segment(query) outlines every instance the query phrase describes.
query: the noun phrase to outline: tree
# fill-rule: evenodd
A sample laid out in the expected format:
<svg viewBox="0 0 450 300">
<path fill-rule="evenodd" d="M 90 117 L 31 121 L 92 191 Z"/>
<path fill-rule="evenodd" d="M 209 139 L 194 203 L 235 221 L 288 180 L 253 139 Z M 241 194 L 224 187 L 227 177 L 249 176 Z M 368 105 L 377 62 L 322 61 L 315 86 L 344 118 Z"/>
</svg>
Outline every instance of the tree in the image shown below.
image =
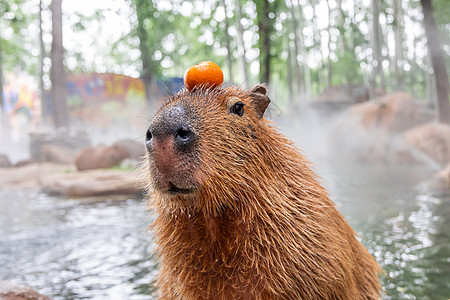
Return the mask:
<svg viewBox="0 0 450 300">
<path fill-rule="evenodd" d="M 225 43 L 227 51 L 227 59 L 228 75 L 228 79 L 233 82 L 232 63 L 232 54 L 230 41 L 229 30 L 229 22 L 227 14 L 227 6 L 225 2 L 225 0 L 221 0 L 222 5 L 224 9 L 225 15 L 225 20 L 224 18 L 225 26 L 224 34 L 225 36 Z"/>
<path fill-rule="evenodd" d="M 327 5 L 328 18 L 327 35 L 328 36 L 327 41 L 328 58 L 327 59 L 327 88 L 330 88 L 331 86 L 332 67 L 331 66 L 331 19 L 331 12 L 330 8 L 329 1 L 326 1 Z"/>
<path fill-rule="evenodd" d="M 270 11 L 269 2 L 268 0 L 256 0 L 257 14 L 258 25 L 259 39 L 259 46 L 260 54 L 259 52 L 260 72 L 260 81 L 270 85 L 271 60 L 271 53 L 270 51 L 271 47 L 270 36 L 273 28 L 271 20 L 269 16 Z"/>
<path fill-rule="evenodd" d="M 139 48 L 141 53 L 142 69 L 141 73 L 141 77 L 144 83 L 145 88 L 146 100 L 150 102 L 152 93 L 155 80 L 154 75 L 155 72 L 152 61 L 152 52 L 149 45 L 150 41 L 149 34 L 146 27 L 146 23 L 151 21 L 150 20 L 153 16 L 153 11 L 154 9 L 152 0 L 135 0 L 137 19 L 138 23 L 136 28 L 137 36 L 139 39 Z"/>
<path fill-rule="evenodd" d="M 298 10 L 296 8 L 293 2 L 289 0 L 287 3 L 291 9 L 291 30 L 293 37 L 293 44 L 294 48 L 292 57 L 288 57 L 288 60 L 292 59 L 294 66 L 294 71 L 292 75 L 295 76 L 296 86 L 296 90 L 298 91 L 297 96 L 303 96 L 305 92 L 305 87 L 303 77 L 303 73 L 300 66 L 299 59 L 298 59 L 301 53 L 300 46 L 299 44 L 302 39 L 301 32 L 299 34 L 299 29 L 303 28 L 299 24 L 299 20 L 301 17 L 297 19 L 297 10 L 302 16 L 302 12 L 300 6 Z M 288 43 L 288 47 L 290 47 L 290 43 Z M 291 51 L 288 49 L 289 55 Z"/>
<path fill-rule="evenodd" d="M 399 90 L 403 90 L 403 70 L 402 72 L 403 64 L 403 46 L 402 48 L 403 40 L 403 35 L 402 12 L 402 0 L 394 0 L 394 8 L 395 28 L 394 26 L 395 32 L 395 53 L 394 66 L 396 82 L 396 88 Z"/>
<path fill-rule="evenodd" d="M 3 113 L 4 106 L 3 91 L 3 72 L 2 51 L 2 44 L 1 42 L 2 38 L 1 34 L 2 30 L 1 25 L 0 23 L 0 113 Z M 3 120 L 3 117 L 2 118 Z"/>
<path fill-rule="evenodd" d="M 432 63 L 435 76 L 437 94 L 438 98 L 438 104 L 439 118 L 440 122 L 450 124 L 450 114 L 449 91 L 449 80 L 445 65 L 444 57 L 442 51 L 438 33 L 433 14 L 433 10 L 431 0 L 421 0 L 424 18 L 424 25 L 427 38 L 427 44 Z"/>
<path fill-rule="evenodd" d="M 382 36 L 381 27 L 379 19 L 381 7 L 380 9 L 380 0 L 372 0 L 372 30 L 373 36 L 372 41 L 373 59 L 374 57 L 373 64 L 374 69 L 373 74 L 373 79 L 372 88 L 375 88 L 377 84 L 375 79 L 379 78 L 380 82 L 380 85 L 383 90 L 386 88 L 384 75 L 382 63 L 382 55 L 381 51 L 382 47 Z"/>
<path fill-rule="evenodd" d="M 66 84 L 64 64 L 64 54 L 62 28 L 62 0 L 52 0 L 50 7 L 52 14 L 52 39 L 51 60 L 52 64 L 51 71 L 51 76 L 52 86 L 51 91 L 54 125 L 57 129 L 62 128 L 68 128 L 69 124 L 66 101 Z"/>
<path fill-rule="evenodd" d="M 237 35 L 237 40 L 239 67 L 242 78 L 245 87 L 248 83 L 248 73 L 247 69 L 246 52 L 243 37 L 243 30 L 241 22 L 242 16 L 242 9 L 241 5 L 242 5 L 240 0 L 236 0 L 236 13 L 237 19 L 236 17 Z"/>
<path fill-rule="evenodd" d="M 43 5 L 42 0 L 40 0 L 39 3 L 39 17 L 38 15 L 39 23 L 39 46 L 40 50 L 39 73 L 39 94 L 42 104 L 42 113 L 44 114 L 46 110 L 44 108 L 44 79 L 43 81 L 44 73 L 44 60 L 46 56 L 45 45 L 44 46 L 43 33 L 43 24 L 42 19 Z"/>
</svg>

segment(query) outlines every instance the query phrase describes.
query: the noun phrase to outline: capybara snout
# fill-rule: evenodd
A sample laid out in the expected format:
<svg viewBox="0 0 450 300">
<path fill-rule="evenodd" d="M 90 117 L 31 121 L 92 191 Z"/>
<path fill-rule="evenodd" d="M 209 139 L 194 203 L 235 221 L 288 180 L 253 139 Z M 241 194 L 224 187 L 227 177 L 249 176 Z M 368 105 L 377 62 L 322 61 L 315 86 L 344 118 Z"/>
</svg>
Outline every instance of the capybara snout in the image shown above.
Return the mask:
<svg viewBox="0 0 450 300">
<path fill-rule="evenodd" d="M 189 119 L 189 116 L 182 104 L 168 107 L 159 113 L 151 123 L 148 128 L 146 140 L 146 144 L 149 150 L 153 150 L 154 144 L 167 139 L 171 139 L 172 140 L 177 151 L 187 151 L 193 146 L 196 136 L 195 132 L 192 127 L 192 123 Z"/>
<path fill-rule="evenodd" d="M 146 140 L 146 144 L 148 152 L 148 158 L 150 169 L 153 175 L 153 184 L 156 189 L 170 194 L 181 195 L 189 195 L 197 189 L 196 171 L 198 164 L 196 152 L 196 144 L 197 136 L 193 114 L 189 112 L 189 107 L 182 103 L 174 103 L 161 109 L 151 122 L 147 131 Z"/>
</svg>

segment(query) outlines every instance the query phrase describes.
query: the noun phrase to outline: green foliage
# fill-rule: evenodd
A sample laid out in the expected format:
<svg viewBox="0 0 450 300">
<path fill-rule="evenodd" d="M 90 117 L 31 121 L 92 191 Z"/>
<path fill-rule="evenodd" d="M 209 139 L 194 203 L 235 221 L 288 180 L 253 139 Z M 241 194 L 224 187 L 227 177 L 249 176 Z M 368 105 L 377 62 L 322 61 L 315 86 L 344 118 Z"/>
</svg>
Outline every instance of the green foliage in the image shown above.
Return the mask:
<svg viewBox="0 0 450 300">
<path fill-rule="evenodd" d="M 255 67 L 266 58 L 270 59 L 270 77 L 273 85 L 285 95 L 289 87 L 301 82 L 311 89 L 312 97 L 327 88 L 327 62 L 331 61 L 331 85 L 370 82 L 373 52 L 371 41 L 372 27 L 370 2 L 356 2 L 351 9 L 346 5 L 338 8 L 339 1 L 330 1 L 330 14 L 326 17 L 326 2 L 322 0 L 304 0 L 268 1 L 269 13 L 268 23 L 262 22 L 264 0 L 240 0 L 243 20 L 237 20 L 236 13 L 237 1 L 226 0 L 228 15 L 229 32 L 226 31 L 223 15 L 223 0 L 176 0 L 172 1 L 152 0 L 124 0 L 128 9 L 118 8 L 103 8 L 86 15 L 79 11 L 65 14 L 66 29 L 92 40 L 92 49 L 101 60 L 95 64 L 87 58 L 82 47 L 66 46 L 66 61 L 71 72 L 115 72 L 130 75 L 130 69 L 135 70 L 132 75 L 150 75 L 155 79 L 167 77 L 181 77 L 188 66 L 203 60 L 213 60 L 227 71 L 225 36 L 229 35 L 232 58 L 232 72 L 238 72 L 239 55 L 237 49 L 237 22 L 242 22 L 247 56 L 247 66 Z M 38 77 L 39 49 L 37 25 L 38 0 L 1 0 L 0 5 L 0 39 L 3 72 L 25 71 Z M 405 30 L 404 52 L 405 68 L 403 73 L 406 90 L 420 98 L 427 98 L 425 83 L 429 65 L 423 46 L 426 42 L 422 31 L 410 31 L 413 24 L 421 24 L 420 1 L 403 1 L 403 20 L 407 20 L 410 27 Z M 383 59 L 390 64 L 384 70 L 389 90 L 395 89 L 393 70 L 393 45 L 387 43 L 387 35 L 396 25 L 397 20 L 393 16 L 392 0 L 385 0 L 381 2 L 381 16 L 387 21 L 382 24 L 383 44 Z M 111 12 L 121 16 L 128 14 L 126 28 L 131 28 L 117 39 L 108 41 L 106 45 L 98 42 L 95 35 L 101 34 L 101 30 L 96 32 L 91 28 L 102 28 L 106 22 L 107 14 Z M 436 22 L 440 30 L 443 44 L 447 46 L 446 58 L 449 65 L 450 27 L 448 23 L 450 8 L 447 0 L 433 0 Z M 299 57 L 300 71 L 288 75 L 288 43 L 293 41 L 292 15 L 298 18 L 297 28 L 299 53 L 292 53 L 293 58 Z M 261 33 L 258 24 L 268 24 L 267 31 L 270 38 L 270 50 L 266 49 L 259 38 Z M 252 72 L 246 82 L 257 83 L 259 74 Z M 331 58 L 328 57 L 327 38 L 329 31 L 331 36 Z M 311 68 L 310 81 L 304 74 L 307 67 Z M 330 29 L 323 23 L 325 18 L 330 22 Z M 299 80 L 295 79 L 296 74 L 301 74 Z M 48 10 L 48 0 L 43 8 Z M 260 74 L 265 69 L 260 64 Z M 51 48 L 47 39 L 46 48 Z M 48 13 L 45 22 L 49 24 Z"/>
<path fill-rule="evenodd" d="M 363 76 L 360 65 L 360 62 L 357 60 L 355 55 L 349 51 L 346 51 L 338 60 L 332 63 L 332 69 L 335 74 L 339 74 L 342 76 L 332 76 L 332 85 L 340 85 L 354 83 L 358 83 L 363 84 Z"/>
<path fill-rule="evenodd" d="M 37 41 L 34 40 L 36 34 L 31 26 L 37 19 L 36 16 L 27 11 L 22 10 L 21 7 L 25 4 L 26 0 L 2 0 L 0 3 L 0 45 L 2 52 L 1 62 L 4 73 L 15 70 L 21 71 L 25 71 L 35 76 L 38 72 L 37 67 L 38 63 L 37 59 L 38 55 L 38 51 L 32 51 L 32 49 L 36 49 Z"/>
</svg>

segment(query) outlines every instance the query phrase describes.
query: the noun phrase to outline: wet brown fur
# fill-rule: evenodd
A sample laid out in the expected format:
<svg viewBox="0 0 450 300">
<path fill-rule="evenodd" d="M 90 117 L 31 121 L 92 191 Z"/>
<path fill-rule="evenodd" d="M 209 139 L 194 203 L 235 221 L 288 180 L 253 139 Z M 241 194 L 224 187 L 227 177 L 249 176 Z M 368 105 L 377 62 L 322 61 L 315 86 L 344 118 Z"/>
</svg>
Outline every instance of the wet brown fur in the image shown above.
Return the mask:
<svg viewBox="0 0 450 300">
<path fill-rule="evenodd" d="M 158 282 L 160 299 L 352 299 L 379 299 L 381 286 L 378 279 L 379 267 L 373 258 L 355 237 L 355 233 L 340 214 L 313 172 L 309 163 L 287 138 L 279 133 L 264 117 L 260 118 L 260 105 L 257 98 L 263 96 L 236 88 L 220 89 L 199 89 L 192 92 L 185 90 L 169 99 L 160 111 L 172 105 L 185 105 L 197 118 L 193 125 L 199 140 L 196 149 L 195 158 L 180 156 L 180 160 L 196 166 L 187 173 L 191 183 L 195 182 L 196 191 L 189 195 L 169 195 L 158 188 L 158 174 L 153 157 L 149 154 L 147 165 L 150 205 L 156 216 L 152 226 L 158 248 L 157 253 L 160 260 Z M 238 100 L 244 103 L 244 115 L 240 117 L 230 112 L 230 105 Z"/>
</svg>

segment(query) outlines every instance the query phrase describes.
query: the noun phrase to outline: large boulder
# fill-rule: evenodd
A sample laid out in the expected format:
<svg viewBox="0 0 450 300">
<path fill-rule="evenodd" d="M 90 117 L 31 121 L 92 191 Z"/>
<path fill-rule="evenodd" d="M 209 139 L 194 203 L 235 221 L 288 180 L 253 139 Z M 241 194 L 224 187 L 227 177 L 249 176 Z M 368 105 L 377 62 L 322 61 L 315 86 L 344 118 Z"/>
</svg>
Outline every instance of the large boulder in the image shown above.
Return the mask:
<svg viewBox="0 0 450 300">
<path fill-rule="evenodd" d="M 340 114 L 354 104 L 365 102 L 369 100 L 369 93 L 367 88 L 361 85 L 355 84 L 350 85 L 332 86 L 319 95 L 312 101 L 307 102 L 306 105 L 299 107 L 295 112 L 301 119 L 310 118 L 312 113 L 324 121 L 326 120 L 330 120 L 330 118 Z"/>
<path fill-rule="evenodd" d="M 9 159 L 9 157 L 5 154 L 0 154 L 0 168 L 8 168 L 12 167 L 12 165 Z"/>
<path fill-rule="evenodd" d="M 117 144 L 109 146 L 89 147 L 81 150 L 77 155 L 75 159 L 75 164 L 78 170 L 86 170 L 106 168 L 110 168 L 119 165 L 122 160 L 129 157 L 129 150 L 124 146 Z"/>
<path fill-rule="evenodd" d="M 71 170 L 72 166 L 68 165 L 57 164 L 51 163 L 30 163 L 19 167 L 11 168 L 0 168 L 0 190 L 19 190 L 28 189 L 35 190 L 40 189 L 42 179 L 48 176 L 64 174 L 66 172 Z"/>
<path fill-rule="evenodd" d="M 128 149 L 129 154 L 129 158 L 134 160 L 138 160 L 138 161 L 142 160 L 146 153 L 146 149 L 144 144 L 136 141 L 137 140 L 131 140 L 125 139 L 127 140 L 120 140 L 113 144 L 115 145 L 119 145 L 124 147 Z"/>
<path fill-rule="evenodd" d="M 37 163 L 40 163 L 36 161 L 35 161 L 32 159 L 24 159 L 26 160 L 21 160 L 17 162 L 14 166 L 15 167 L 21 167 Z"/>
<path fill-rule="evenodd" d="M 450 187 L 450 163 L 448 163 L 448 164 L 442 171 L 438 173 L 438 177 L 446 186 Z"/>
<path fill-rule="evenodd" d="M 12 283 L 4 281 L 0 281 L 0 299 L 3 300 L 49 300 L 51 299 L 41 294 L 26 286 Z"/>
<path fill-rule="evenodd" d="M 418 161 L 418 155 L 412 155 L 409 145 L 406 145 L 401 136 L 405 131 L 435 119 L 435 114 L 425 106 L 417 103 L 409 94 L 402 92 L 395 92 L 371 101 L 354 105 L 338 117 L 333 126 L 332 135 L 330 140 L 334 147 L 339 148 L 341 153 L 347 153 L 356 157 L 371 161 Z"/>
<path fill-rule="evenodd" d="M 404 133 L 403 138 L 406 144 L 430 158 L 440 165 L 445 166 L 450 160 L 450 126 L 445 124 L 435 122 L 431 122 L 412 129 Z"/>
<path fill-rule="evenodd" d="M 341 102 L 354 104 L 364 102 L 369 100 L 369 93 L 368 89 L 364 86 L 356 84 L 349 84 L 351 85 L 333 86 L 329 88 L 315 98 L 314 101 L 319 102 Z"/>
<path fill-rule="evenodd" d="M 73 164 L 74 162 L 75 157 L 76 153 L 73 149 L 69 149 L 66 147 L 64 147 L 52 144 L 43 144 L 41 150 L 41 161 L 48 162 L 58 163 L 63 164 Z"/>
<path fill-rule="evenodd" d="M 22 167 L 10 168 L 0 168 L 0 190 L 21 190 L 26 189 L 37 190 L 41 190 L 50 194 L 61 195 L 71 197 L 84 197 L 106 195 L 138 195 L 143 194 L 144 186 L 141 179 L 141 174 L 138 170 L 108 169 L 103 169 L 83 171 L 76 171 L 73 165 L 66 165 L 50 163 L 34 163 Z"/>
<path fill-rule="evenodd" d="M 408 129 L 429 121 L 435 118 L 435 114 L 423 105 L 417 103 L 412 96 L 404 92 L 395 92 L 372 101 L 352 106 L 341 118 L 345 122 L 351 122 L 361 130 L 366 132 L 373 131 L 383 131 L 388 134 L 395 134 L 400 133 Z"/>
<path fill-rule="evenodd" d="M 97 170 L 92 170 L 48 176 L 42 180 L 42 188 L 44 192 L 55 195 L 61 195 L 71 197 L 86 197 L 93 196 L 116 195 L 134 195 L 143 194 L 143 184 L 141 184 L 140 175 L 138 171 L 107 169 L 99 169 Z"/>
<path fill-rule="evenodd" d="M 46 161 L 60 163 L 64 163 L 73 162 L 75 156 L 78 151 L 91 145 L 91 142 L 87 134 L 82 132 L 73 132 L 65 130 L 62 130 L 55 133 L 41 132 L 30 133 L 30 149 L 31 159 L 34 161 Z"/>
</svg>

